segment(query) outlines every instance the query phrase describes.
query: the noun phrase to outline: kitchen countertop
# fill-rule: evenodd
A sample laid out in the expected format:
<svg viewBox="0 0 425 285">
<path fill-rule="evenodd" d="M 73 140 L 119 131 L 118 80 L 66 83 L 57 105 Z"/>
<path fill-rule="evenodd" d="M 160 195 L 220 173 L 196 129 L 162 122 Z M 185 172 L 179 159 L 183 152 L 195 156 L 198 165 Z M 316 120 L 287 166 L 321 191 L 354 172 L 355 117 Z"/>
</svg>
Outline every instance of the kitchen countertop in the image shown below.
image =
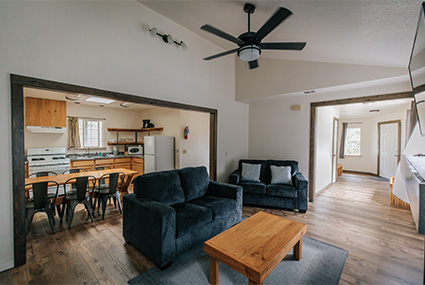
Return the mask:
<svg viewBox="0 0 425 285">
<path fill-rule="evenodd" d="M 72 161 L 74 161 L 79 160 L 77 161 L 84 160 L 92 160 L 96 159 L 96 160 L 100 159 L 104 159 L 121 158 L 133 157 L 138 158 L 143 158 L 143 155 L 108 155 L 110 154 L 103 156 L 80 156 L 72 155 L 66 156 Z"/>
</svg>

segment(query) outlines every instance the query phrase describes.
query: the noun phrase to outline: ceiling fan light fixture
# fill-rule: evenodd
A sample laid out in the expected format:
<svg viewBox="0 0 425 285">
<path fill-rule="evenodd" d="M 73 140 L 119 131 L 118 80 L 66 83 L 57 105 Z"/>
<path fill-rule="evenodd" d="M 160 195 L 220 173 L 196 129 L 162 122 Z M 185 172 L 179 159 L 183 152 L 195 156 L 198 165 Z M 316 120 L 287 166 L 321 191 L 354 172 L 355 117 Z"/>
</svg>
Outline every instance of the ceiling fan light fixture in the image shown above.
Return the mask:
<svg viewBox="0 0 425 285">
<path fill-rule="evenodd" d="M 240 48 L 239 47 L 238 54 L 239 58 L 243 61 L 249 62 L 258 59 L 260 54 L 261 54 L 261 50 L 259 46 L 257 45 L 251 44 L 253 45 L 246 45 Z"/>
</svg>

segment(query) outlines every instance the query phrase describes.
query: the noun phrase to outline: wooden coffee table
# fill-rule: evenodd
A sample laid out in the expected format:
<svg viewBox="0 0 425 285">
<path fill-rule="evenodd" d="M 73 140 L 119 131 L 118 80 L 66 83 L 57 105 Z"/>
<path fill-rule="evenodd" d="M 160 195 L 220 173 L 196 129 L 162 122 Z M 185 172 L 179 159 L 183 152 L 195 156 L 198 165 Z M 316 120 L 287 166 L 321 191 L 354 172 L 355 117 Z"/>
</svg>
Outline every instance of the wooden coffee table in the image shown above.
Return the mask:
<svg viewBox="0 0 425 285">
<path fill-rule="evenodd" d="M 302 238 L 307 231 L 307 225 L 267 213 L 263 212 L 259 212 L 231 228 L 205 242 L 204 245 L 204 251 L 210 256 L 209 275 L 209 282 L 212 284 L 218 284 L 219 278 L 219 271 L 218 260 L 245 276 L 249 278 L 249 284 L 262 284 L 265 279 L 282 260 L 292 248 L 296 259 L 300 260 L 302 256 Z"/>
</svg>

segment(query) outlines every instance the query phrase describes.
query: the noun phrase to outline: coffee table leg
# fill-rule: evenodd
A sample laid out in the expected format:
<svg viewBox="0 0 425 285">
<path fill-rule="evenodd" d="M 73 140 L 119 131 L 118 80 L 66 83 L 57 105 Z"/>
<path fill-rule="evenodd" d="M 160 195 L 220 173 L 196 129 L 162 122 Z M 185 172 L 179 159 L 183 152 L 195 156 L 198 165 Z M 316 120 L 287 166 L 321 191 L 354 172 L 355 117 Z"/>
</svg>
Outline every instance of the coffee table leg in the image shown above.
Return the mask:
<svg viewBox="0 0 425 285">
<path fill-rule="evenodd" d="M 301 260 L 302 256 L 302 238 L 301 238 L 294 247 L 293 250 L 295 259 L 297 260 Z"/>
<path fill-rule="evenodd" d="M 219 265 L 217 259 L 214 259 L 216 258 L 210 256 L 209 261 L 209 283 L 212 284 L 218 284 L 219 280 Z"/>
</svg>

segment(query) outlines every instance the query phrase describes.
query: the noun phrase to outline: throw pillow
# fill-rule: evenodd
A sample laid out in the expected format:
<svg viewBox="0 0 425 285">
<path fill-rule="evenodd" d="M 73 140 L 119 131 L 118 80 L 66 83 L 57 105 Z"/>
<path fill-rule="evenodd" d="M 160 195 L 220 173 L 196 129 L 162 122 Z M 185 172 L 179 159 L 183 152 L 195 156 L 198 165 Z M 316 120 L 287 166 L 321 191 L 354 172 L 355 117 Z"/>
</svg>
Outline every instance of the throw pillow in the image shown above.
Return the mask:
<svg viewBox="0 0 425 285">
<path fill-rule="evenodd" d="M 241 181 L 260 182 L 260 176 L 261 168 L 261 164 L 256 164 L 242 163 L 242 170 L 241 177 Z"/>
<path fill-rule="evenodd" d="M 294 185 L 292 184 L 291 167 L 289 166 L 276 166 L 272 165 L 270 166 L 271 170 L 271 184 L 281 184 Z"/>
</svg>

